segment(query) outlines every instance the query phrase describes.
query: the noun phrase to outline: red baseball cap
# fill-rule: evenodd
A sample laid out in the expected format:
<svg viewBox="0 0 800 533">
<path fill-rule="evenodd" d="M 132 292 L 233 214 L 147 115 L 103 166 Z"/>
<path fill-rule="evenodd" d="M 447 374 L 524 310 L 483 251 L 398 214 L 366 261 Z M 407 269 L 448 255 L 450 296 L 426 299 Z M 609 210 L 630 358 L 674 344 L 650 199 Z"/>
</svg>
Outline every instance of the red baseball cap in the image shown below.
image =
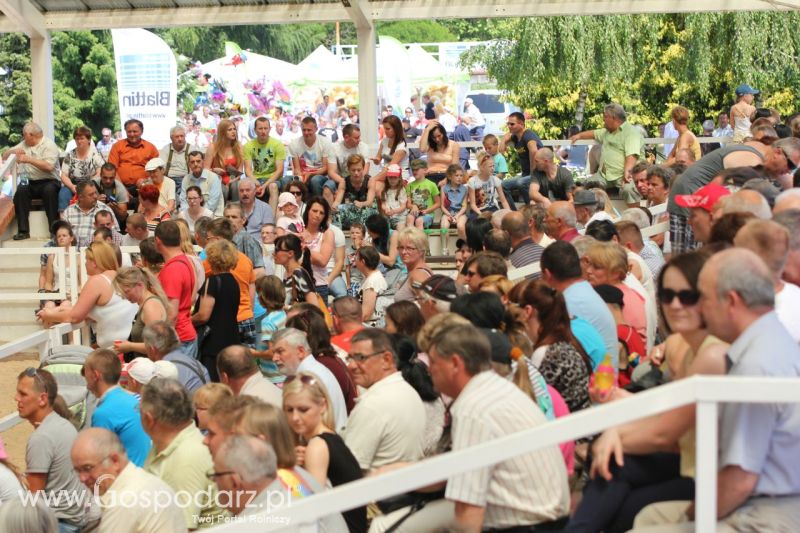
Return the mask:
<svg viewBox="0 0 800 533">
<path fill-rule="evenodd" d="M 710 183 L 697 190 L 694 194 L 682 195 L 676 195 L 675 201 L 678 206 L 689 208 L 702 208 L 710 212 L 719 199 L 723 197 L 731 194 L 729 190 L 723 186 L 714 183 Z"/>
</svg>

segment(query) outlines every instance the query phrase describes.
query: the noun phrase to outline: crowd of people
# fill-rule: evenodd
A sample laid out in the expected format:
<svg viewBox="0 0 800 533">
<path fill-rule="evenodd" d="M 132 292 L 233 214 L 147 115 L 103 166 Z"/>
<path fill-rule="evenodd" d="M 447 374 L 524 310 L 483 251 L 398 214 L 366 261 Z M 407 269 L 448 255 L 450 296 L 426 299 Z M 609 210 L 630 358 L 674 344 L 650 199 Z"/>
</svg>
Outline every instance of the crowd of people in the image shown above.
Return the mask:
<svg viewBox="0 0 800 533">
<path fill-rule="evenodd" d="M 20 416 L 35 426 L 27 447 L 24 474 L 0 454 L 0 530 L 25 522 L 38 531 L 186 531 L 238 520 L 281 519 L 283 506 L 349 482 L 402 468 L 429 457 L 477 445 L 695 374 L 794 377 L 800 373 L 800 194 L 792 176 L 800 161 L 800 142 L 755 119 L 748 134 L 695 159 L 667 156 L 660 165 L 644 159 L 641 133 L 627 122 L 624 110 L 614 103 L 605 109 L 605 128 L 574 136 L 598 140 L 602 151 L 599 177 L 577 185 L 517 112 L 508 117 L 508 135 L 486 136 L 474 175 L 459 164 L 459 149 L 438 121 L 428 122 L 420 147 L 427 158 L 410 158 L 399 118 L 383 118 L 386 134 L 374 159 L 363 153 L 359 129 L 350 123 L 335 147 L 318 134 L 313 117 L 302 119 L 302 136 L 288 144 L 294 179 L 283 175 L 284 146 L 270 137 L 270 120 L 256 119 L 254 144 L 240 145 L 233 126 L 220 121 L 217 140 L 203 153 L 185 143 L 185 129 L 174 128 L 167 158 L 143 139 L 140 121 L 125 123 L 127 138 L 114 144 L 97 178 L 71 179 L 77 198 L 58 219 L 58 196 L 52 199 L 53 246 L 86 246 L 86 279 L 74 304 L 47 302 L 37 316 L 46 324 L 91 319 L 95 344 L 81 371 L 98 404 L 82 428 L 67 409 L 48 368 L 29 368 L 19 375 L 15 396 Z M 539 449 L 407 494 L 325 517 L 316 526 L 323 531 L 689 531 L 694 518 L 695 406 L 690 405 L 592 436 Z M 800 527 L 800 471 L 791 454 L 800 435 L 800 409 L 793 404 L 721 405 L 717 512 L 721 531 L 792 531 Z M 14 203 L 47 192 L 55 167 L 46 165 L 49 142 L 35 125 L 27 124 L 18 162 L 31 167 Z M 435 219 L 458 230 L 454 274 L 435 272 L 428 250 Z M 23 490 L 97 495 L 100 499 L 48 500 L 32 506 L 17 499 Z M 694 152 L 683 107 L 672 112 L 679 150 Z M 44 293 L 66 269 L 44 255 L 40 285 Z M 500 179 L 498 162 L 510 148 L 524 175 Z M 609 196 L 620 192 L 628 206 L 618 213 Z M 650 226 L 669 220 L 669 229 L 653 235 Z M 168 504 L 149 508 L 155 495 L 167 495 Z M 184 505 L 175 494 L 204 495 Z M 171 172 L 177 160 L 186 164 L 181 177 Z M 136 494 L 135 505 L 121 504 L 123 494 Z M 743 107 L 730 113 L 741 128 Z"/>
</svg>

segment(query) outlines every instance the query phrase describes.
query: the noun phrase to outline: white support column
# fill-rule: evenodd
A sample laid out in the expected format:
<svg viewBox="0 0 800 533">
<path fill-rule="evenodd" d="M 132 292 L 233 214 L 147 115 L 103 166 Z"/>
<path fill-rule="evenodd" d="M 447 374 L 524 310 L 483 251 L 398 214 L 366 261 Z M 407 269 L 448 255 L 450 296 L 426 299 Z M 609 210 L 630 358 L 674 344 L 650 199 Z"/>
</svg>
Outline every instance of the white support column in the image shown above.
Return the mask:
<svg viewBox="0 0 800 533">
<path fill-rule="evenodd" d="M 30 40 L 31 54 L 32 113 L 34 122 L 40 125 L 47 137 L 54 139 L 53 98 L 53 89 L 51 43 L 51 38 L 48 31 L 43 36 L 33 35 Z"/>
<path fill-rule="evenodd" d="M 368 144 L 371 150 L 378 145 L 377 80 L 376 47 L 377 46 L 376 31 L 374 25 L 369 25 L 368 27 L 357 27 L 358 57 L 359 118 L 361 127 L 362 140 Z"/>
<path fill-rule="evenodd" d="M 695 502 L 695 529 L 698 533 L 715 531 L 717 518 L 717 463 L 718 441 L 717 437 L 718 425 L 718 403 L 707 401 L 698 401 L 696 407 L 696 479 Z"/>
</svg>

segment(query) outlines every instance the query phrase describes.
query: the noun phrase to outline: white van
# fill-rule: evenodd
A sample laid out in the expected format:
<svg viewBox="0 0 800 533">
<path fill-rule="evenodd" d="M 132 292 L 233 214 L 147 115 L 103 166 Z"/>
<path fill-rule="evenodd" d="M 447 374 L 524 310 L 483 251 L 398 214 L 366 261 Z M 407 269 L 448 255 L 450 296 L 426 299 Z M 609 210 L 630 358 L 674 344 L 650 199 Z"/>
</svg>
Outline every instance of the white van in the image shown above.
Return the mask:
<svg viewBox="0 0 800 533">
<path fill-rule="evenodd" d="M 473 102 L 481 112 L 486 122 L 484 134 L 491 133 L 500 136 L 505 132 L 505 124 L 507 116 L 511 113 L 517 111 L 521 111 L 518 107 L 501 99 L 504 95 L 504 91 L 488 89 L 487 90 L 471 91 L 466 94 L 464 99 L 471 98 Z"/>
</svg>

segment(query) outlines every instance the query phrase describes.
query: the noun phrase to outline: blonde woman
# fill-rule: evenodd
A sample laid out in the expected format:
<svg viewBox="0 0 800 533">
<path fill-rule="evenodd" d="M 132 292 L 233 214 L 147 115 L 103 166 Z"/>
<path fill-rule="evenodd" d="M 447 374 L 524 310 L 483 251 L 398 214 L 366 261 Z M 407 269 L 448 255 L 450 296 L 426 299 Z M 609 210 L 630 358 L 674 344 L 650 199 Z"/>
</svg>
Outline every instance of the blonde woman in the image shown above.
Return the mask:
<svg viewBox="0 0 800 533">
<path fill-rule="evenodd" d="M 209 416 L 208 412 L 210 408 L 224 399 L 232 399 L 234 396 L 233 391 L 225 384 L 211 382 L 213 383 L 206 383 L 196 390 L 192 398 L 193 405 L 195 410 L 197 423 L 198 428 L 205 434 L 207 432 Z"/>
<path fill-rule="evenodd" d="M 57 308 L 41 310 L 36 316 L 46 324 L 66 322 L 76 324 L 88 318 L 95 322 L 94 327 L 97 339 L 97 346 L 103 348 L 112 347 L 116 338 L 127 337 L 130 333 L 137 306 L 123 298 L 114 290 L 113 283 L 120 265 L 116 252 L 113 246 L 105 242 L 92 242 L 85 251 L 85 267 L 89 278 L 82 288 L 74 307 L 67 301 Z"/>
<path fill-rule="evenodd" d="M 116 351 L 123 353 L 132 353 L 145 354 L 146 350 L 142 337 L 142 332 L 145 326 L 158 321 L 167 320 L 167 299 L 156 277 L 147 270 L 137 267 L 126 267 L 119 270 L 114 281 L 115 288 L 129 301 L 139 306 L 128 340 L 116 340 L 114 344 Z"/>
<path fill-rule="evenodd" d="M 317 481 L 320 485 L 324 486 L 329 482 L 334 487 L 363 478 L 358 462 L 341 437 L 332 430 L 335 426 L 333 412 L 327 391 L 322 383 L 311 373 L 300 372 L 296 375 L 288 377 L 283 386 L 283 409 L 295 438 L 298 464 L 302 465 Z M 367 531 L 366 506 L 342 513 L 350 531 Z"/>
</svg>

